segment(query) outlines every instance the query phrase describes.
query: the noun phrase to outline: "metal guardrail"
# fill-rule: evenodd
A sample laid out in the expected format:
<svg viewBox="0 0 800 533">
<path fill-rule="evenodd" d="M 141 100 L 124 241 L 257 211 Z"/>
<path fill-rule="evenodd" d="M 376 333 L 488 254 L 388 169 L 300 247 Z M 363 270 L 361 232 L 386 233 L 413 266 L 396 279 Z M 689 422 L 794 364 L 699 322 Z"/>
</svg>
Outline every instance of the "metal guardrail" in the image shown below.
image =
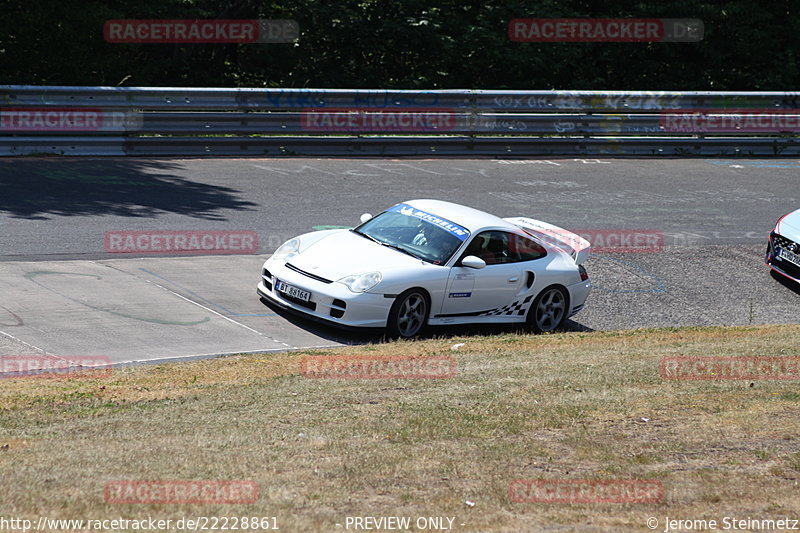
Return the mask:
<svg viewBox="0 0 800 533">
<path fill-rule="evenodd" d="M 449 137 L 366 137 L 350 136 L 318 137 L 304 136 L 300 137 L 144 137 L 135 138 L 115 137 L 17 137 L 10 144 L 0 140 L 0 155 L 33 155 L 54 154 L 76 156 L 106 155 L 111 156 L 234 156 L 260 157 L 295 156 L 444 156 L 517 157 L 567 155 L 650 156 L 800 156 L 800 145 L 795 141 L 779 141 L 775 139 L 753 139 L 742 142 L 741 138 L 689 139 L 659 138 L 608 138 L 474 137 L 457 136 Z"/>
<path fill-rule="evenodd" d="M 800 92 L 698 92 L 411 90 L 150 88 L 0 86 L 0 156 L 40 154 L 87 155 L 369 155 L 527 156 L 546 155 L 800 155 Z"/>
<path fill-rule="evenodd" d="M 0 105 L 57 106 L 140 108 L 154 110 L 200 110 L 264 109 L 279 110 L 340 107 L 381 109 L 419 107 L 544 111 L 623 112 L 674 109 L 715 109 L 744 108 L 797 110 L 800 106 L 800 92 L 735 92 L 727 91 L 705 92 L 649 91 L 510 91 L 488 90 L 375 90 L 333 89 L 173 88 L 38 86 L 0 85 Z"/>
</svg>

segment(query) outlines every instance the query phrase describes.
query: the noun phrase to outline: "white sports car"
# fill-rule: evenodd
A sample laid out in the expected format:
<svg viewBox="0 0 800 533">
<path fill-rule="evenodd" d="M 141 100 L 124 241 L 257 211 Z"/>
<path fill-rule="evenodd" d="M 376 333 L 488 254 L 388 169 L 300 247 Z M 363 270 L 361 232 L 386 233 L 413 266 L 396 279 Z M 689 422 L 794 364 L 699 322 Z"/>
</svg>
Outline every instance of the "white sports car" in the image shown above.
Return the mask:
<svg viewBox="0 0 800 533">
<path fill-rule="evenodd" d="M 786 215 L 779 220 L 770 235 L 765 260 L 766 264 L 774 271 L 796 282 L 800 282 L 800 209 Z"/>
<path fill-rule="evenodd" d="M 418 335 L 426 325 L 477 323 L 528 323 L 535 332 L 550 332 L 582 309 L 591 289 L 587 272 L 581 264 L 589 255 L 590 243 L 577 235 L 552 225 L 529 218 L 500 218 L 472 208 L 438 200 L 415 200 L 398 204 L 375 216 L 361 215 L 362 224 L 354 228 L 318 231 L 301 235 L 286 242 L 265 262 L 257 292 L 263 301 L 341 326 L 386 328 L 391 336 L 408 338 Z"/>
</svg>

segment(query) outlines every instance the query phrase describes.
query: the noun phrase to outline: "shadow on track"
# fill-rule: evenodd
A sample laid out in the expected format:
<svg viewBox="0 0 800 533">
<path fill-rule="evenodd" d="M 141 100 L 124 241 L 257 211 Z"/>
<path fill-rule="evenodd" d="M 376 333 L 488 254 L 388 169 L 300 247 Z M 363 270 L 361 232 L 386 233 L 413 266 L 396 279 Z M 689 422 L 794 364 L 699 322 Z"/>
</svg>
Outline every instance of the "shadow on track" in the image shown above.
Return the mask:
<svg viewBox="0 0 800 533">
<path fill-rule="evenodd" d="M 0 162 L 0 212 L 15 218 L 46 220 L 53 216 L 75 216 L 108 215 L 132 217 L 148 217 L 160 213 L 175 213 L 210 220 L 225 220 L 222 210 L 252 210 L 256 204 L 238 199 L 236 190 L 226 187 L 193 182 L 177 175 L 174 171 L 179 165 L 168 160 L 94 159 L 55 159 L 37 158 L 21 160 L 17 159 Z"/>
<path fill-rule="evenodd" d="M 303 315 L 292 311 L 288 311 L 262 298 L 261 302 L 281 317 L 298 327 L 315 335 L 330 341 L 348 345 L 378 344 L 390 341 L 383 329 L 344 329 L 333 326 L 320 321 L 310 319 Z M 460 337 L 487 336 L 513 333 L 534 335 L 531 331 L 518 324 L 472 324 L 470 325 L 435 326 L 428 326 L 418 339 L 446 339 Z M 571 320 L 567 320 L 558 332 L 588 332 L 592 329 Z"/>
<path fill-rule="evenodd" d="M 770 270 L 771 277 L 783 286 L 796 294 L 800 295 L 800 284 L 797 283 L 774 271 L 775 270 Z"/>
</svg>

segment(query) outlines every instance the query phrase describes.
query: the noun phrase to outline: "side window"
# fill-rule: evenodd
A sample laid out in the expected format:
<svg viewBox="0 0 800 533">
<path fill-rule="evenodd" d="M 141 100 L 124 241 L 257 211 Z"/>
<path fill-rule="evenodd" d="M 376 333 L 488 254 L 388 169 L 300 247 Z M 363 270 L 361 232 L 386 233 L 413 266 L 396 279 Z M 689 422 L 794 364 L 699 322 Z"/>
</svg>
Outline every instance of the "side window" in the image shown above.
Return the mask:
<svg viewBox="0 0 800 533">
<path fill-rule="evenodd" d="M 546 256 L 546 250 L 534 241 L 521 235 L 502 231 L 485 231 L 475 236 L 462 255 L 462 259 L 468 255 L 474 255 L 484 260 L 487 265 L 510 263 L 533 260 Z"/>
<path fill-rule="evenodd" d="M 529 261 L 541 258 L 547 255 L 546 250 L 540 245 L 531 239 L 521 235 L 515 234 L 510 234 L 510 244 L 509 246 L 510 256 L 514 258 L 513 262 Z"/>
<path fill-rule="evenodd" d="M 467 256 L 476 256 L 485 260 L 484 255 L 489 232 L 484 232 L 479 234 L 475 235 L 459 259 L 460 260 Z"/>
</svg>

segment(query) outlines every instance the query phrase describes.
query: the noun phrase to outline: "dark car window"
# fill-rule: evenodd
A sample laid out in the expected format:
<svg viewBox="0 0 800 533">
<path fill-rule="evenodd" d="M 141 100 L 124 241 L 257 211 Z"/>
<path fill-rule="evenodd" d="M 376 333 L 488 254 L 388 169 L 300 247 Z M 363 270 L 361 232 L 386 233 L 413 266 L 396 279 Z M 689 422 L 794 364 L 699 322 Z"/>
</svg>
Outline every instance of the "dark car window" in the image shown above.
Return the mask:
<svg viewBox="0 0 800 533">
<path fill-rule="evenodd" d="M 531 239 L 519 234 L 503 231 L 494 230 L 483 232 L 475 236 L 466 249 L 461 258 L 471 255 L 477 256 L 485 261 L 487 265 L 511 263 L 535 260 L 546 256 L 546 250 L 540 245 Z"/>
</svg>

